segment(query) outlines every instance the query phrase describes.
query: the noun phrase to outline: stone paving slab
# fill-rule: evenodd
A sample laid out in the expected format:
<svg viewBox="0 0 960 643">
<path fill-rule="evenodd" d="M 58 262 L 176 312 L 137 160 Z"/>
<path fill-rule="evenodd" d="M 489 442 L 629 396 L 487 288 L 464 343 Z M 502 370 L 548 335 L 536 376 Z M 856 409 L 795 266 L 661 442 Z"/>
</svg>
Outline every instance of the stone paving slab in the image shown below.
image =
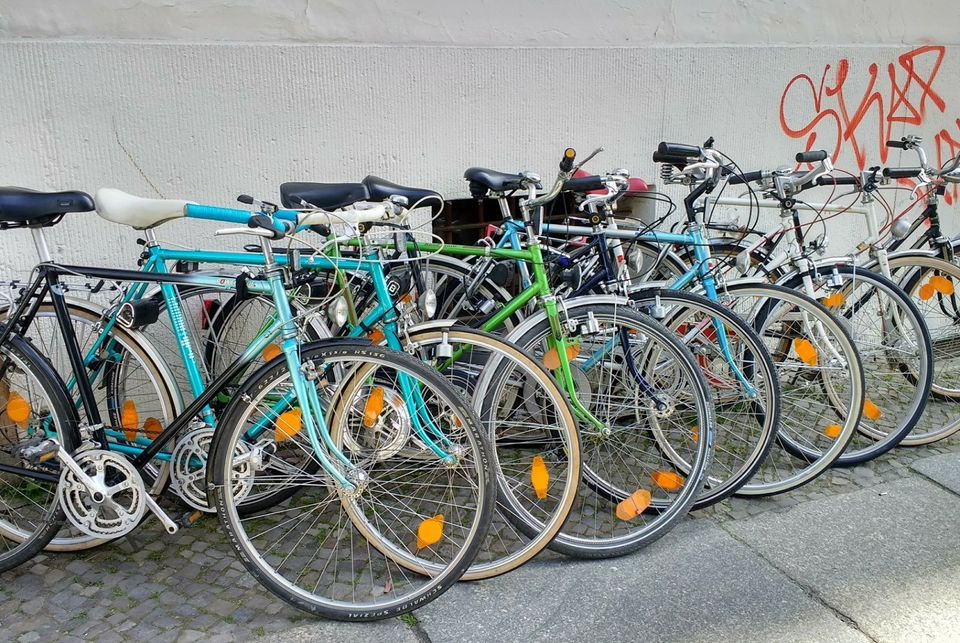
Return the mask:
<svg viewBox="0 0 960 643">
<path fill-rule="evenodd" d="M 940 455 L 923 458 L 911 464 L 911 468 L 955 493 L 960 494 L 960 454 L 954 453 L 948 453 Z"/>
<path fill-rule="evenodd" d="M 748 549 L 710 521 L 688 521 L 664 539 L 631 556 L 613 560 L 534 562 L 501 578 L 453 587 L 443 598 L 416 612 L 420 625 L 431 641 L 545 641 L 549 640 L 610 641 L 636 640 L 659 641 L 762 641 L 786 640 L 863 641 L 868 640 L 810 597 Z"/>
<path fill-rule="evenodd" d="M 960 524 L 960 498 L 930 482 L 914 476 L 902 480 L 798 506 L 786 512 L 726 523 L 723 527 L 806 588 L 825 603 L 851 619 L 875 641 L 957 641 L 960 637 L 960 548 L 956 543 Z"/>
</svg>

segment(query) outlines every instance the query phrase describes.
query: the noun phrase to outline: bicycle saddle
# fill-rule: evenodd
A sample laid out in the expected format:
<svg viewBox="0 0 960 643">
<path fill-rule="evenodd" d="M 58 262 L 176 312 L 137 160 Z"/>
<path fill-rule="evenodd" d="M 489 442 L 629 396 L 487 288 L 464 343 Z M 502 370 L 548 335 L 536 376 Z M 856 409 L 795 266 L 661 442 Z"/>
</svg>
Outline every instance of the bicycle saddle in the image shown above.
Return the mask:
<svg viewBox="0 0 960 643">
<path fill-rule="evenodd" d="M 78 191 L 45 192 L 19 187 L 0 187 L 0 223 L 9 224 L 16 226 L 46 226 L 54 224 L 66 213 L 86 212 L 94 210 L 94 201 L 87 193 Z"/>
<path fill-rule="evenodd" d="M 518 173 L 514 174 L 500 172 L 480 167 L 471 167 L 464 172 L 464 178 L 470 182 L 471 192 L 477 199 L 485 195 L 486 191 L 502 192 L 522 188 L 523 175 Z"/>
<path fill-rule="evenodd" d="M 109 221 L 139 229 L 148 229 L 170 220 L 185 217 L 184 208 L 189 202 L 184 200 L 143 198 L 112 188 L 101 188 L 96 193 L 97 212 L 99 216 Z"/>
<path fill-rule="evenodd" d="M 321 209 L 328 210 L 345 207 L 369 198 L 366 186 L 361 183 L 324 183 L 302 182 L 287 182 L 280 185 L 281 203 L 285 208 L 300 209 L 304 207 L 300 201 L 304 201 Z"/>
<path fill-rule="evenodd" d="M 442 205 L 443 197 L 438 192 L 426 189 L 402 186 L 372 175 L 368 175 L 362 181 L 372 201 L 383 201 L 388 199 L 392 196 L 402 196 L 407 198 L 409 207 L 413 207 L 419 203 L 420 207 L 429 207 L 437 208 Z"/>
</svg>

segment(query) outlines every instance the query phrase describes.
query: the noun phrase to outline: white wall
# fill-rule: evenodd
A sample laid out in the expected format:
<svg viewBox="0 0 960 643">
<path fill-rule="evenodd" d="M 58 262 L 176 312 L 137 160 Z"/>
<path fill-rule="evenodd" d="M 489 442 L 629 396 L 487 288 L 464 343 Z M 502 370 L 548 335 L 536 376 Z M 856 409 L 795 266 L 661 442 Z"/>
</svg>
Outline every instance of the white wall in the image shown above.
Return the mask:
<svg viewBox="0 0 960 643">
<path fill-rule="evenodd" d="M 373 172 L 394 181 L 436 188 L 451 196 L 467 195 L 460 173 L 469 165 L 481 164 L 505 170 L 533 169 L 550 176 L 565 145 L 585 152 L 600 144 L 608 150 L 590 165 L 597 170 L 623 166 L 644 177 L 656 176 L 649 154 L 661 138 L 698 143 L 713 134 L 718 146 L 750 169 L 788 164 L 808 135 L 785 135 L 814 122 L 815 146 L 829 149 L 843 168 L 885 161 L 879 139 L 919 131 L 930 143 L 960 139 L 960 91 L 955 11 L 938 0 L 900 16 L 901 3 L 822 3 L 750 2 L 553 3 L 533 5 L 503 2 L 431 3 L 345 2 L 204 3 L 179 0 L 0 1 L 0 123 L 0 184 L 56 189 L 116 187 L 147 196 L 161 195 L 227 205 L 242 191 L 270 199 L 283 180 L 351 181 Z M 130 265 L 136 255 L 135 234 L 90 215 L 72 215 L 49 235 L 62 259 Z M 26 270 L 35 260 L 25 232 L 0 232 L 0 270 Z M 211 227 L 179 223 L 161 228 L 161 236 L 183 243 L 207 244 Z M 827 85 L 836 85 L 839 61 L 850 61 L 840 95 L 814 97 L 827 65 Z M 836 221 L 835 248 L 857 239 L 860 221 Z M 923 40 L 946 45 L 897 62 Z M 871 106 L 862 122 L 849 125 L 861 102 Z M 903 90 L 908 100 L 892 109 L 892 87 Z M 864 100 L 874 62 L 876 99 Z M 943 57 L 927 92 L 917 78 L 927 81 L 939 57 Z M 423 43 L 392 46 L 320 43 Z M 917 77 L 908 83 L 911 59 Z"/>
</svg>

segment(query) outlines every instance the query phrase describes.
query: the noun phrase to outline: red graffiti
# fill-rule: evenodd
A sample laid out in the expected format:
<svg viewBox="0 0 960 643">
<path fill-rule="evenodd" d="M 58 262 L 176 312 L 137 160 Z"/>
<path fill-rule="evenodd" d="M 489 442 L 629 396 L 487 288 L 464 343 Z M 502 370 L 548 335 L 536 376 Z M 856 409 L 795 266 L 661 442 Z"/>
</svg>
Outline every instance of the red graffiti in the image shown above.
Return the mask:
<svg viewBox="0 0 960 643">
<path fill-rule="evenodd" d="M 780 99 L 779 116 L 781 128 L 788 137 L 803 140 L 804 150 L 827 149 L 835 162 L 846 152 L 851 153 L 858 169 L 862 170 L 870 163 L 886 164 L 889 151 L 884 142 L 898 136 L 903 126 L 919 126 L 925 123 L 929 114 L 944 114 L 948 105 L 937 89 L 937 85 L 945 55 L 945 47 L 929 45 L 917 48 L 901 55 L 886 65 L 886 77 L 882 77 L 880 63 L 870 63 L 865 79 L 851 76 L 849 60 L 841 59 L 836 66 L 826 65 L 817 83 L 808 74 L 798 74 L 787 83 Z M 934 137 L 933 146 L 938 163 L 942 163 L 960 151 L 960 119 L 956 119 L 954 133 L 942 128 Z M 958 195 L 955 188 L 946 198 L 950 204 Z"/>
</svg>

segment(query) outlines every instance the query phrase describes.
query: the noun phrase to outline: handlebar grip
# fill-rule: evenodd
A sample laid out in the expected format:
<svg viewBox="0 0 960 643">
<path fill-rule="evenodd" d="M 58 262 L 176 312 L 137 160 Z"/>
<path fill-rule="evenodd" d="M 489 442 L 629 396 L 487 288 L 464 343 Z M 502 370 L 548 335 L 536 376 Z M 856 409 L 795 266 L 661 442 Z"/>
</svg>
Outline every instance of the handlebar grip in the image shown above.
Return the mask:
<svg viewBox="0 0 960 643">
<path fill-rule="evenodd" d="M 860 180 L 858 177 L 846 176 L 841 176 L 837 177 L 833 176 L 822 176 L 817 179 L 816 184 L 820 186 L 843 186 L 847 185 L 852 186 L 860 186 Z"/>
<path fill-rule="evenodd" d="M 816 150 L 814 151 L 810 151 L 797 153 L 795 160 L 799 163 L 811 163 L 825 160 L 829 156 L 826 150 Z"/>
<path fill-rule="evenodd" d="M 563 190 L 573 192 L 583 193 L 592 191 L 605 189 L 604 177 L 600 176 L 587 176 L 568 180 L 564 183 Z"/>
<path fill-rule="evenodd" d="M 264 214 L 255 214 L 249 218 L 247 225 L 251 228 L 260 228 L 272 233 L 272 239 L 282 239 L 286 234 L 289 228 L 289 224 L 284 221 L 278 221 L 279 228 L 274 224 L 274 220 L 270 217 Z"/>
<path fill-rule="evenodd" d="M 658 151 L 653 153 L 653 162 L 658 163 L 663 163 L 677 165 L 683 167 L 689 162 L 689 158 L 685 156 L 679 156 L 664 154 Z"/>
<path fill-rule="evenodd" d="M 907 148 L 905 141 L 898 141 L 890 140 L 886 142 L 886 146 L 892 148 L 896 148 L 906 150 Z"/>
<path fill-rule="evenodd" d="M 237 197 L 237 201 L 244 204 L 251 205 L 254 203 L 254 199 L 251 195 L 242 194 Z"/>
<path fill-rule="evenodd" d="M 695 158 L 699 158 L 702 151 L 700 147 L 691 145 L 662 142 L 658 145 L 657 153 L 663 155 L 677 157 L 684 159 Z"/>
<path fill-rule="evenodd" d="M 560 163 L 559 167 L 561 172 L 570 172 L 573 168 L 576 152 L 573 148 L 567 148 L 564 152 L 563 158 Z"/>
<path fill-rule="evenodd" d="M 914 167 L 894 168 L 887 167 L 883 169 L 883 176 L 896 179 L 903 178 L 913 178 L 918 176 L 921 172 L 921 168 Z"/>
<path fill-rule="evenodd" d="M 743 184 L 761 180 L 763 177 L 763 171 L 755 171 L 742 174 L 731 174 L 727 182 L 732 185 Z"/>
</svg>

